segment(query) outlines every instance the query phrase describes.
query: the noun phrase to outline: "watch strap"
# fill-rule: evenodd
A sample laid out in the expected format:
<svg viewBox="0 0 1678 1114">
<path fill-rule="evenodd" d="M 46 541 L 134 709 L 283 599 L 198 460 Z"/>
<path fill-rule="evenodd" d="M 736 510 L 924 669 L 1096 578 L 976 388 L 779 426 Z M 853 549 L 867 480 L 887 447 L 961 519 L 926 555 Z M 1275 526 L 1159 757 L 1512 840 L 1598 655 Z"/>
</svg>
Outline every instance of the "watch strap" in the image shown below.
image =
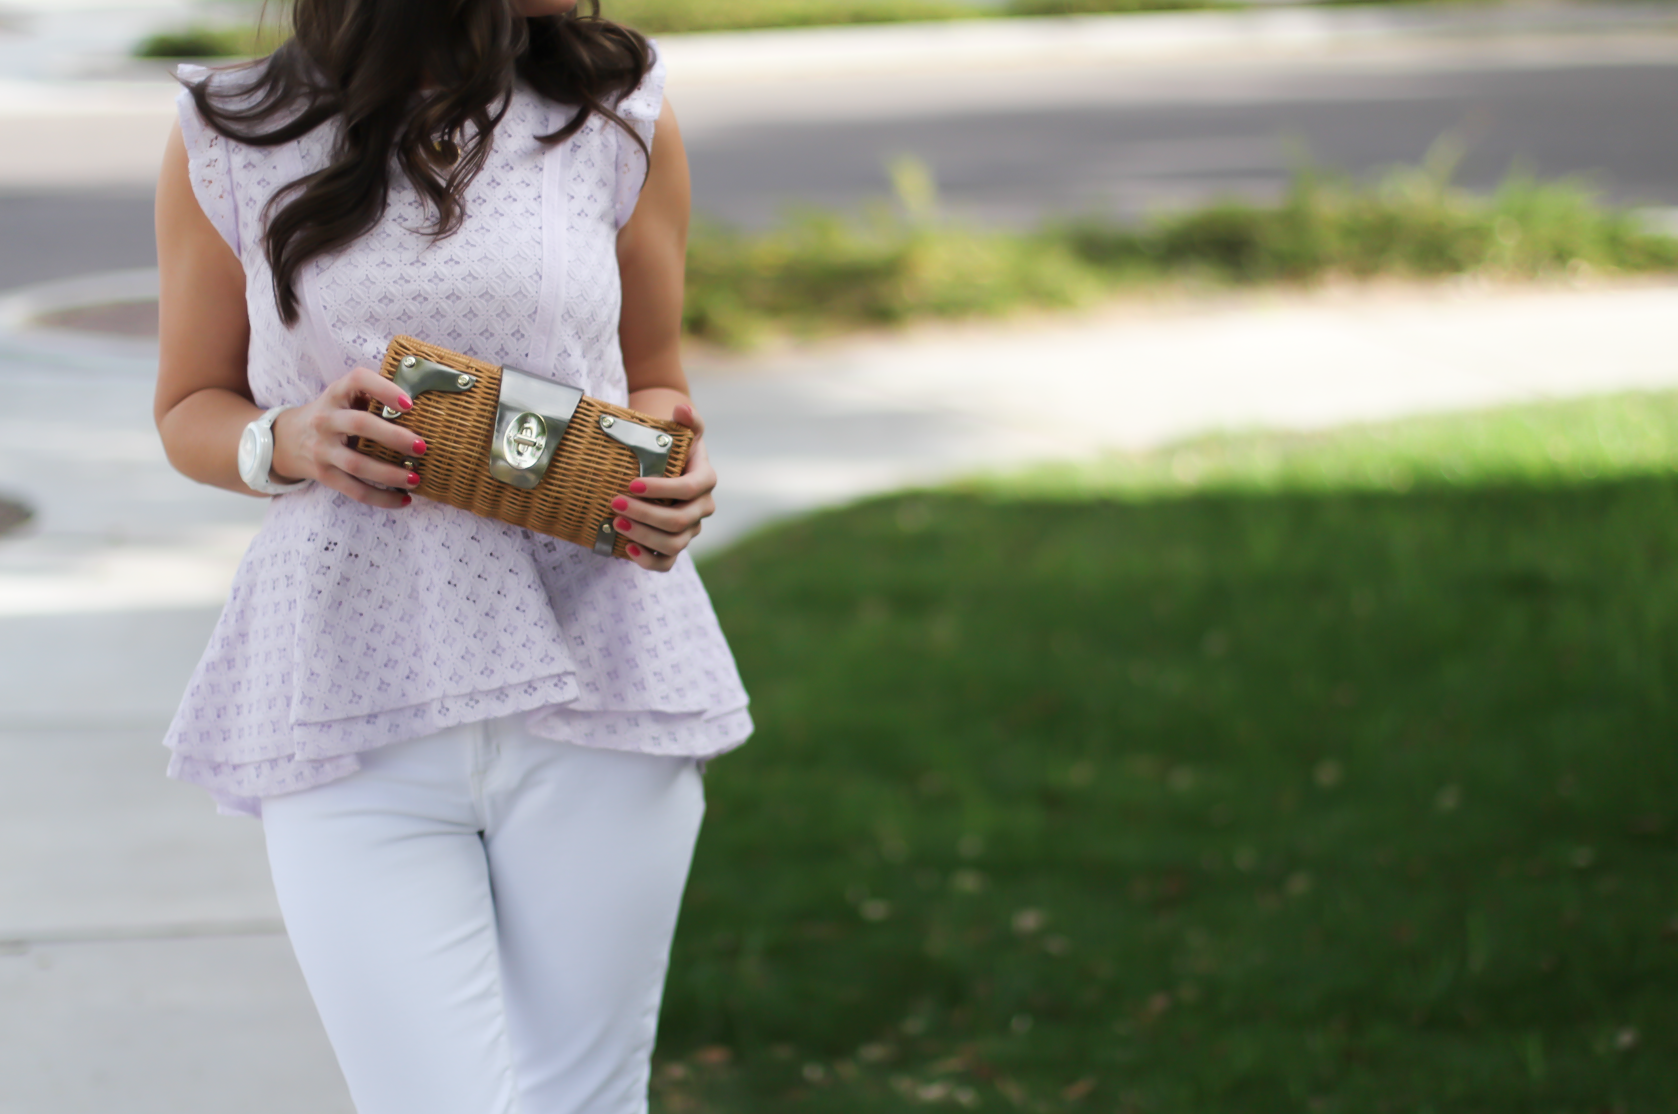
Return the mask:
<svg viewBox="0 0 1678 1114">
<path fill-rule="evenodd" d="M 271 474 L 274 444 L 273 425 L 279 413 L 289 407 L 281 406 L 269 409 L 251 423 L 249 427 L 259 427 L 266 436 L 260 443 L 265 443 L 267 452 L 259 454 L 255 478 L 241 477 L 251 490 L 267 495 L 277 495 L 292 492 L 308 486 L 312 481 L 307 479 L 288 483 L 278 483 L 267 478 Z"/>
</svg>

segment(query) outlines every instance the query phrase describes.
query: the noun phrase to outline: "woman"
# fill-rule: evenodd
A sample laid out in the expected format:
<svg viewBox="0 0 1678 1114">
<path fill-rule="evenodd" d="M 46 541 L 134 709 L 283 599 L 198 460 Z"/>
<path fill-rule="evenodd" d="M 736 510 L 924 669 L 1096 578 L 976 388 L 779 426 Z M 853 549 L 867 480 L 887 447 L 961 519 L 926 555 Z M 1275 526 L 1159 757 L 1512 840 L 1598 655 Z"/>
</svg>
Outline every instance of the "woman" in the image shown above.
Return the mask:
<svg viewBox="0 0 1678 1114">
<path fill-rule="evenodd" d="M 412 402 L 372 371 L 390 337 L 400 332 L 551 378 L 703 431 L 688 398 L 678 345 L 689 192 L 681 135 L 662 97 L 663 67 L 640 36 L 573 10 L 576 0 L 295 0 L 293 40 L 265 61 L 227 72 L 189 71 L 160 181 L 161 361 L 155 414 L 170 460 L 190 478 L 271 500 L 219 624 L 170 730 L 171 775 L 207 787 L 224 811 L 260 814 L 289 935 L 360 1114 L 640 1112 L 670 941 L 703 805 L 699 765 L 750 734 L 744 690 L 685 550 L 712 509 L 715 478 L 699 438 L 684 476 L 635 482 L 616 502 L 630 563 L 408 495 L 418 477 L 349 450 L 352 435 L 421 455 L 412 434 L 367 412 L 368 398 L 405 410 Z"/>
</svg>

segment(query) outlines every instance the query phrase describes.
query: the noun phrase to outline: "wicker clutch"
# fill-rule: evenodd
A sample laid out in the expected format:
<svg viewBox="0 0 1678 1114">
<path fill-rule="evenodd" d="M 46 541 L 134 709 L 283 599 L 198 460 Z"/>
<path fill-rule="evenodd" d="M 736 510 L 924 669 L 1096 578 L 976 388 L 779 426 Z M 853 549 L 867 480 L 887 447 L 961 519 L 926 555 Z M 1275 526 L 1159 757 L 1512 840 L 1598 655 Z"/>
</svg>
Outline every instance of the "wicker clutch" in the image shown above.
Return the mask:
<svg viewBox="0 0 1678 1114">
<path fill-rule="evenodd" d="M 355 448 L 366 455 L 405 467 L 421 476 L 418 495 L 579 544 L 603 556 L 625 557 L 626 540 L 617 534 L 611 502 L 637 477 L 681 475 L 691 448 L 693 430 L 589 397 L 580 390 L 509 367 L 500 367 L 403 335 L 389 344 L 381 371 L 415 401 L 406 414 L 371 401 L 368 409 L 414 432 L 428 447 L 422 457 L 409 457 L 364 439 Z"/>
</svg>

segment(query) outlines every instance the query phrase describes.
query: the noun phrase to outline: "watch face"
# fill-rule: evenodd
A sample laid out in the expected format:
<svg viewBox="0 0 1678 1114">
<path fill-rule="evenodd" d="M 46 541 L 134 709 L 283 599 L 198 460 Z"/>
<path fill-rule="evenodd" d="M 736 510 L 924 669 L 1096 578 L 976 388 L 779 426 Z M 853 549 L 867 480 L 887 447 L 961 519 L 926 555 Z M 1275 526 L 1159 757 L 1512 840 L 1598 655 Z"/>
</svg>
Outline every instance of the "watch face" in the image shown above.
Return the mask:
<svg viewBox="0 0 1678 1114">
<path fill-rule="evenodd" d="M 253 473 L 258 463 L 258 438 L 254 428 L 247 426 L 242 433 L 238 448 L 237 462 L 240 475 L 249 484 L 254 479 L 261 479 L 266 477 L 254 477 Z"/>
</svg>

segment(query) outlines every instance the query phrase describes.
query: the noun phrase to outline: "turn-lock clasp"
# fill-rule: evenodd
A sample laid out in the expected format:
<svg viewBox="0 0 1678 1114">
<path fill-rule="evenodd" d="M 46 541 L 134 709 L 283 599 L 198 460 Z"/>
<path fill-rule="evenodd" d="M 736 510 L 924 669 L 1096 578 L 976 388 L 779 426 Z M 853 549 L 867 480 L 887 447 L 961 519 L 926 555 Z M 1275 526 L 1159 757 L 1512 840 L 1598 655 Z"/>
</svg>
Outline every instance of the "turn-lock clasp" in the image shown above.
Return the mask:
<svg viewBox="0 0 1678 1114">
<path fill-rule="evenodd" d="M 539 485 L 583 396 L 581 389 L 556 383 L 505 365 L 502 370 L 496 422 L 490 445 L 489 471 L 493 478 L 525 490 L 531 490 Z"/>
</svg>

